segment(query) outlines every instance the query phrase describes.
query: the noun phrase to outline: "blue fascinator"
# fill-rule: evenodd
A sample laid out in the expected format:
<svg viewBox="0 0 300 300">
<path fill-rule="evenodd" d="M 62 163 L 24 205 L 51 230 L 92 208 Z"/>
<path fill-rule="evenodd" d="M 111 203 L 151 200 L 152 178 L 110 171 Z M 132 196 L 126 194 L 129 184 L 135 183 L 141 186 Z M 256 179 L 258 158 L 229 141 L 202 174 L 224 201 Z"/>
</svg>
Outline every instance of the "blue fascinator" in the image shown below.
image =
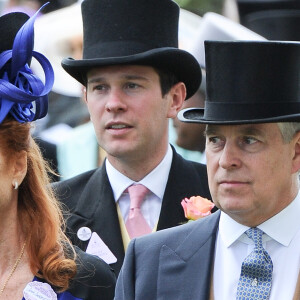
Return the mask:
<svg viewBox="0 0 300 300">
<path fill-rule="evenodd" d="M 30 18 L 26 14 L 18 12 L 4 15 L 0 17 L 0 38 L 1 42 L 0 51 L 0 123 L 2 123 L 6 116 L 10 114 L 20 123 L 29 122 L 42 118 L 47 114 L 48 106 L 48 94 L 51 90 L 54 82 L 54 73 L 51 64 L 45 56 L 33 50 L 34 42 L 34 22 L 39 12 L 44 6 Z M 45 74 L 45 83 L 33 73 L 30 67 L 32 56 L 39 62 L 43 69 Z"/>
</svg>

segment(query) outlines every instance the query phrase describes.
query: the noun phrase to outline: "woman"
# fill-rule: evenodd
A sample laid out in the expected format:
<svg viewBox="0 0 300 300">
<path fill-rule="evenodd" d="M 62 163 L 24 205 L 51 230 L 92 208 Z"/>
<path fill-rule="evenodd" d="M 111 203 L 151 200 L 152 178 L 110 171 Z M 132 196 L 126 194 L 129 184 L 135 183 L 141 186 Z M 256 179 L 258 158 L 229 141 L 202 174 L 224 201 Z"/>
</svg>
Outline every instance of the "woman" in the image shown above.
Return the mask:
<svg viewBox="0 0 300 300">
<path fill-rule="evenodd" d="M 59 205 L 50 188 L 47 169 L 38 147 L 31 136 L 31 121 L 44 117 L 47 111 L 47 96 L 53 84 L 53 70 L 47 59 L 39 53 L 33 51 L 33 26 L 36 15 L 29 19 L 25 13 L 11 13 L 0 17 L 0 173 L 0 299 L 20 300 L 49 299 L 71 300 L 88 299 L 106 300 L 113 299 L 115 282 L 115 277 L 109 266 L 101 260 L 72 247 L 62 230 L 63 226 L 63 220 Z M 45 83 L 32 74 L 29 64 L 32 57 L 36 58 L 44 69 L 45 75 Z"/>
</svg>

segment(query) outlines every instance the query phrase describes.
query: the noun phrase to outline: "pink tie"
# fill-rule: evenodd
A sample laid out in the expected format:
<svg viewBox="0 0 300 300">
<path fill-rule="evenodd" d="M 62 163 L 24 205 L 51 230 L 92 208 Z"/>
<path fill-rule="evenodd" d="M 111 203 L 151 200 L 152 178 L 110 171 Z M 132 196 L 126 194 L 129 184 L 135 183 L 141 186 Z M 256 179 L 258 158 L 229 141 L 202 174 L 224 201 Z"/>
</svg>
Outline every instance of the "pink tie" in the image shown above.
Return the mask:
<svg viewBox="0 0 300 300">
<path fill-rule="evenodd" d="M 144 186 L 140 184 L 136 184 L 138 185 L 133 185 L 129 187 L 128 186 L 128 190 L 130 198 L 130 210 L 128 218 L 126 222 L 126 227 L 129 235 L 131 239 L 137 237 L 147 234 L 151 232 L 151 228 L 150 227 L 143 216 L 140 209 L 142 202 L 144 199 L 149 190 Z"/>
</svg>

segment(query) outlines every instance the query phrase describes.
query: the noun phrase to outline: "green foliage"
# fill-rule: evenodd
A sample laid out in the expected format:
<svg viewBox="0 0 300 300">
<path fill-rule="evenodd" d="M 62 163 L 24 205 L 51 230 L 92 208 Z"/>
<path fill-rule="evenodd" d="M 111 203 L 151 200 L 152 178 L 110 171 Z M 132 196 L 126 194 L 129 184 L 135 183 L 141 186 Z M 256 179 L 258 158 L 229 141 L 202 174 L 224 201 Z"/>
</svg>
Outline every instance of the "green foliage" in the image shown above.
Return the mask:
<svg viewBox="0 0 300 300">
<path fill-rule="evenodd" d="M 199 15 L 202 16 L 207 12 L 209 11 L 214 12 L 221 14 L 222 12 L 223 4 L 223 0 L 175 0 L 181 8 L 183 8 Z"/>
</svg>

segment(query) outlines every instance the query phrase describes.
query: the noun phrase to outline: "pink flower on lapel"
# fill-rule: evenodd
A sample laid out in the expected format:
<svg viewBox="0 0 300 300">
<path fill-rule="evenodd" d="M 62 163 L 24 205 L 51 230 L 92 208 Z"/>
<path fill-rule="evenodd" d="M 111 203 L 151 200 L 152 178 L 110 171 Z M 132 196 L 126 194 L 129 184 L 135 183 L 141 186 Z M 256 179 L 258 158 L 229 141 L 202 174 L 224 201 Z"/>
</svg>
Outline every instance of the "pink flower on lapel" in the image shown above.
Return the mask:
<svg viewBox="0 0 300 300">
<path fill-rule="evenodd" d="M 185 216 L 187 219 L 192 220 L 196 220 L 206 216 L 210 215 L 212 209 L 215 205 L 211 201 L 206 198 L 205 198 L 198 196 L 192 196 L 190 199 L 186 198 L 182 200 L 181 204 L 184 210 Z"/>
</svg>

